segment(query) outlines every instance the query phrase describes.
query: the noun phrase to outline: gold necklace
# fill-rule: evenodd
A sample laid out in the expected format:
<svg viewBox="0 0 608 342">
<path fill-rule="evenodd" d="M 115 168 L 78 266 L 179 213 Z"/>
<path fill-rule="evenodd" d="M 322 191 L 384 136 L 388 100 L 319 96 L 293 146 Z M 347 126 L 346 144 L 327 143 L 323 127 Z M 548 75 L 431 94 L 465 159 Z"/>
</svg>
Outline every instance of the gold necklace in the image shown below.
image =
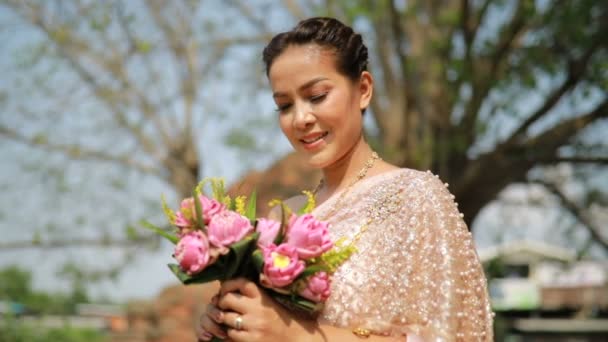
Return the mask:
<svg viewBox="0 0 608 342">
<path fill-rule="evenodd" d="M 334 215 L 335 213 L 341 206 L 345 196 L 352 188 L 355 184 L 366 176 L 369 170 L 374 164 L 376 160 L 380 159 L 379 155 L 374 151 L 372 151 L 372 154 L 363 167 L 358 173 L 356 178 L 343 190 L 336 202 L 331 208 L 330 212 L 326 213 L 321 220 L 326 220 L 330 217 Z M 312 193 L 316 196 L 318 192 L 324 184 L 324 179 L 321 179 L 319 183 Z"/>
<path fill-rule="evenodd" d="M 342 203 L 346 195 L 357 182 L 364 178 L 369 170 L 374 164 L 377 159 L 381 159 L 375 151 L 372 151 L 372 155 L 366 162 L 363 168 L 359 172 L 357 176 L 340 195 L 335 204 L 331 207 L 329 212 L 325 214 L 322 220 L 327 221 L 327 218 L 333 216 Z M 364 224 L 363 224 L 350 242 L 352 246 L 356 245 L 361 237 L 367 230 L 373 219 L 368 218 Z M 358 337 L 367 338 L 372 334 L 370 330 L 363 328 L 357 328 L 351 331 Z M 319 183 L 312 193 L 316 196 L 318 192 L 324 184 L 324 180 L 322 178 Z"/>
</svg>

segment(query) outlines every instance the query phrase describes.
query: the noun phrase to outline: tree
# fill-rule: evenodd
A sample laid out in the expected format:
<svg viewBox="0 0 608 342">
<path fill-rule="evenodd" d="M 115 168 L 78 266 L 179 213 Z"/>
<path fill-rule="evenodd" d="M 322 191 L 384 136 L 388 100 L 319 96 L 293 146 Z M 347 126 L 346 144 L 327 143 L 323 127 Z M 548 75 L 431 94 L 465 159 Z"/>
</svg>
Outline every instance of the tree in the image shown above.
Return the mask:
<svg viewBox="0 0 608 342">
<path fill-rule="evenodd" d="M 386 159 L 401 166 L 432 170 L 449 183 L 469 226 L 483 207 L 495 199 L 509 184 L 534 182 L 547 187 L 576 218 L 586 217 L 591 201 L 605 207 L 604 196 L 588 192 L 587 201 L 569 198 L 560 184 L 548 183 L 543 170 L 559 163 L 569 163 L 584 173 L 607 163 L 606 142 L 598 132 L 605 128 L 608 102 L 606 92 L 608 76 L 606 27 L 608 11 L 606 4 L 592 0 L 535 2 L 530 0 L 440 1 L 329 1 L 303 6 L 294 1 L 283 1 L 281 12 L 297 19 L 316 14 L 336 16 L 364 32 L 368 42 L 377 89 L 371 110 L 376 129 L 368 132 L 372 142 Z M 45 44 L 37 48 L 38 62 L 53 56 L 72 72 L 71 88 L 64 88 L 69 95 L 82 90 L 101 110 L 94 111 L 104 116 L 105 124 L 125 134 L 126 146 L 101 149 L 44 135 L 27 133 L 6 122 L 0 122 L 0 136 L 63 152 L 75 158 L 111 161 L 162 179 L 184 197 L 200 177 L 203 161 L 197 148 L 204 141 L 192 127 L 212 116 L 199 112 L 206 108 L 203 88 L 231 48 L 248 44 L 259 53 L 261 47 L 276 30 L 266 18 L 277 3 L 232 1 L 222 7 L 244 18 L 244 28 L 233 34 L 214 35 L 221 24 L 211 16 L 201 16 L 200 2 L 143 2 L 127 11 L 119 1 L 101 5 L 95 2 L 51 3 L 4 1 L 16 13 L 44 34 Z M 257 175 L 263 197 L 285 192 L 276 179 Z M 608 245 L 594 220 L 579 219 L 602 245 Z M 303 176 L 289 188 L 313 187 L 313 177 L 308 171 L 296 170 Z M 263 77 L 259 67 L 243 77 L 255 86 Z M 57 96 L 50 112 L 61 112 L 68 96 Z M 174 80 L 174 92 L 157 88 L 165 79 Z M 25 106 L 18 111 L 35 117 L 41 114 Z M 247 135 L 237 135 L 234 140 L 247 145 Z M 284 170 L 280 160 L 273 170 Z M 152 31 L 137 30 L 143 25 Z"/>
<path fill-rule="evenodd" d="M 481 210 L 511 184 L 520 183 L 542 184 L 590 234 L 591 239 L 608 248 L 608 233 L 600 231 L 599 221 L 590 218 L 590 208 L 594 205 L 606 208 L 606 183 L 574 201 L 565 191 L 570 178 L 555 184 L 545 173 L 561 163 L 572 164 L 584 178 L 603 170 L 608 163 L 608 148 L 604 134 L 608 112 L 608 35 L 608 5 L 595 1 L 549 1 L 541 3 L 529 0 L 499 1 L 327 1 L 322 13 L 337 17 L 360 28 L 368 37 L 376 89 L 371 108 L 377 130 L 370 133 L 372 141 L 386 158 L 397 165 L 432 171 L 448 183 L 469 226 Z"/>
<path fill-rule="evenodd" d="M 223 106 L 219 101 L 236 103 L 248 100 L 246 94 L 256 88 L 254 84 L 226 90 L 221 81 L 246 84 L 242 79 L 252 80 L 258 68 L 244 68 L 238 73 L 233 72 L 234 64 L 248 64 L 249 56 L 241 57 L 243 48 L 266 41 L 269 36 L 248 34 L 246 25 L 235 25 L 229 33 L 223 30 L 223 18 L 215 15 L 216 11 L 231 8 L 220 3 L 148 1 L 138 2 L 55 1 L 49 2 L 6 0 L 0 6 L 5 14 L 4 33 L 26 31 L 20 48 L 12 52 L 17 63 L 8 66 L 6 75 L 12 82 L 2 86 L 0 100 L 4 114 L 0 120 L 0 139 L 20 143 L 67 157 L 64 164 L 45 171 L 62 179 L 67 168 L 76 162 L 88 161 L 90 170 L 103 169 L 109 164 L 121 171 L 111 184 L 113 188 L 123 188 L 129 172 L 135 171 L 141 181 L 152 178 L 159 180 L 178 197 L 187 197 L 212 161 L 203 163 L 201 145 L 217 147 L 223 143 L 237 145 L 252 142 L 225 121 L 233 106 Z M 55 248 L 72 245 L 128 247 L 136 242 L 155 242 L 156 238 L 144 236 L 130 225 L 125 238 L 104 232 L 88 238 L 73 233 L 71 239 L 46 239 L 37 235 L 31 240 L 3 243 L 6 248 L 26 248 L 32 245 Z M 242 119 L 242 125 L 254 125 L 259 118 Z M 160 197 L 156 194 L 154 208 L 158 211 Z M 77 219 L 73 226 L 81 226 L 84 220 Z M 229 126 L 218 133 L 217 125 Z M 129 216 L 123 211 L 119 215 Z"/>
</svg>

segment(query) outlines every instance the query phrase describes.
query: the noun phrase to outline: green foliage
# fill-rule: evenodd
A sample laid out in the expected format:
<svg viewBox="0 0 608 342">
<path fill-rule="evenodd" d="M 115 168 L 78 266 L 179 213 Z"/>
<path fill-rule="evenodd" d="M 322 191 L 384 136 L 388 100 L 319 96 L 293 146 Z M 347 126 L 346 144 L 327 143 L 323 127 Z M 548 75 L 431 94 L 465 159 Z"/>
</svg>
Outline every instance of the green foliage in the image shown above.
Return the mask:
<svg viewBox="0 0 608 342">
<path fill-rule="evenodd" d="M 0 271 L 0 300 L 5 300 L 9 299 L 16 300 L 25 298 L 32 292 L 31 285 L 31 275 L 29 272 L 22 270 L 15 266 L 11 266 Z"/>
<path fill-rule="evenodd" d="M 252 134 L 248 132 L 246 128 L 234 128 L 224 137 L 224 143 L 228 146 L 240 149 L 252 150 L 256 150 L 257 140 Z"/>
<path fill-rule="evenodd" d="M 140 223 L 143 227 L 150 230 L 163 237 L 172 243 L 176 245 L 179 240 L 179 238 L 173 234 L 169 232 L 168 232 L 161 228 L 156 226 L 153 224 L 147 221 L 142 219 Z M 132 230 L 130 233 L 133 234 Z"/>
<path fill-rule="evenodd" d="M 10 266 L 0 270 L 0 301 L 22 304 L 28 312 L 44 314 L 71 314 L 75 312 L 76 304 L 89 302 L 88 296 L 83 281 L 73 277 L 72 290 L 69 294 L 51 294 L 33 290 L 31 273 L 16 266 Z M 0 341 L 4 341 L 1 337 Z"/>
<path fill-rule="evenodd" d="M 135 45 L 136 48 L 140 53 L 145 54 L 149 53 L 152 49 L 152 45 L 150 42 L 142 40 L 136 40 Z"/>
<path fill-rule="evenodd" d="M 0 341 L 7 342 L 97 342 L 101 342 L 106 340 L 101 332 L 90 329 L 78 328 L 67 326 L 57 328 L 45 329 L 31 324 L 25 323 L 11 316 L 4 316 L 0 322 Z"/>
</svg>

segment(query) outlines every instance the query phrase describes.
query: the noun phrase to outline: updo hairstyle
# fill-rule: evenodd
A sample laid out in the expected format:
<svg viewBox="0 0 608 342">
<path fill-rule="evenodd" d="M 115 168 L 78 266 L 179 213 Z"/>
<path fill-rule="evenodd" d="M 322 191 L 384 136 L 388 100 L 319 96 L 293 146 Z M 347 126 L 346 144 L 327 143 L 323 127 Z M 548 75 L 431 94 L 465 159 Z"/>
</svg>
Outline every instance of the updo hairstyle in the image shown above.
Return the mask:
<svg viewBox="0 0 608 342">
<path fill-rule="evenodd" d="M 265 64 L 267 76 L 275 59 L 291 45 L 303 45 L 313 43 L 323 47 L 331 49 L 335 53 L 337 70 L 345 76 L 354 81 L 358 80 L 362 72 L 367 70 L 368 60 L 368 52 L 367 48 L 363 43 L 361 35 L 354 32 L 352 28 L 333 18 L 323 17 L 314 17 L 299 22 L 292 30 L 280 33 L 275 36 L 263 50 L 263 60 Z"/>
</svg>

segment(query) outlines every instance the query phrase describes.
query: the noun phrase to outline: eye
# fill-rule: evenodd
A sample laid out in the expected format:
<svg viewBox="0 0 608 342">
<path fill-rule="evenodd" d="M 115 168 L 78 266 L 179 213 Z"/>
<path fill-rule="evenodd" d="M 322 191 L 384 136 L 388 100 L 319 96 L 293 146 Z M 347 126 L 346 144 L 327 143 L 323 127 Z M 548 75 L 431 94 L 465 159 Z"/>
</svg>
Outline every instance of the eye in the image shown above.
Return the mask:
<svg viewBox="0 0 608 342">
<path fill-rule="evenodd" d="M 281 104 L 283 105 L 278 105 L 275 111 L 280 113 L 284 112 L 291 107 L 291 104 Z"/>
<path fill-rule="evenodd" d="M 314 104 L 320 103 L 321 102 L 326 98 L 327 94 L 328 93 L 322 93 L 317 95 L 311 96 L 309 100 Z"/>
</svg>

